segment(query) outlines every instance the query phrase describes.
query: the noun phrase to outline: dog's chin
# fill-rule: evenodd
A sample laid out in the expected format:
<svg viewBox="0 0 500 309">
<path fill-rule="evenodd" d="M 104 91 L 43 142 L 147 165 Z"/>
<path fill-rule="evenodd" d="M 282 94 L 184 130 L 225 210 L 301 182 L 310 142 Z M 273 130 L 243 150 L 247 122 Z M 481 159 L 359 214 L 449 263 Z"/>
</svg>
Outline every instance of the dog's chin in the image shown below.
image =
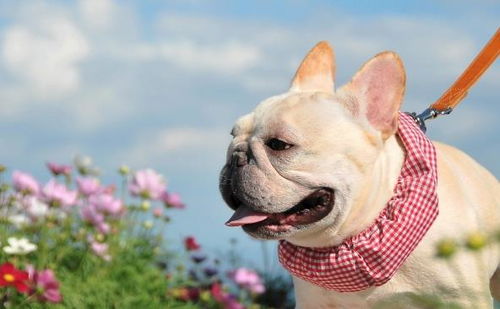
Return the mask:
<svg viewBox="0 0 500 309">
<path fill-rule="evenodd" d="M 334 190 L 327 188 L 322 188 L 315 191 L 304 198 L 296 205 L 284 212 L 278 213 L 266 213 L 267 217 L 265 220 L 254 223 L 241 225 L 244 231 L 253 237 L 263 239 L 284 239 L 293 235 L 299 232 L 307 230 L 315 224 L 323 219 L 331 213 L 335 204 Z M 239 207 L 248 207 L 241 204 Z"/>
</svg>

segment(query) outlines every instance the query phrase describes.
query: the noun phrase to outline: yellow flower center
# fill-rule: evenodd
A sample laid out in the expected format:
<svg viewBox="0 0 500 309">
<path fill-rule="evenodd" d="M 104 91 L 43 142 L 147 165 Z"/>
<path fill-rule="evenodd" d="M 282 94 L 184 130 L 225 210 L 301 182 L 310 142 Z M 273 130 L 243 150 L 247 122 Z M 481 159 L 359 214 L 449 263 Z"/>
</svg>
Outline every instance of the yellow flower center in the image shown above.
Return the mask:
<svg viewBox="0 0 500 309">
<path fill-rule="evenodd" d="M 8 282 L 12 282 L 16 279 L 15 278 L 12 274 L 4 274 L 3 277 L 4 280 Z"/>
</svg>

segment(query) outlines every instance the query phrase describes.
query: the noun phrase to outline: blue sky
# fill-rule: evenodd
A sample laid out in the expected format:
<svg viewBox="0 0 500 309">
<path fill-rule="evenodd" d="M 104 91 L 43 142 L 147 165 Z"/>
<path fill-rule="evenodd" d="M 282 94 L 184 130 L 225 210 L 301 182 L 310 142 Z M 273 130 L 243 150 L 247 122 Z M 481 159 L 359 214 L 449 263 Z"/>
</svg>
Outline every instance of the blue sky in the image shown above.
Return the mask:
<svg viewBox="0 0 500 309">
<path fill-rule="evenodd" d="M 232 123 L 266 97 L 286 91 L 290 79 L 303 56 L 319 40 L 330 40 L 337 53 L 338 86 L 346 82 L 366 60 L 382 50 L 395 50 L 403 59 L 408 74 L 407 92 L 403 110 L 421 111 L 444 91 L 463 70 L 499 25 L 500 5 L 494 0 L 466 1 L 313 1 L 207 1 L 203 0 L 145 1 L 90 0 L 72 1 L 0 1 L 0 163 L 33 173 L 42 180 L 48 179 L 43 163 L 48 160 L 69 163 L 77 153 L 89 154 L 105 172 L 104 179 L 115 182 L 114 168 L 125 163 L 134 168 L 152 167 L 167 176 L 170 189 L 182 193 L 189 208 L 173 214 L 174 221 L 167 232 L 175 249 L 181 236 L 195 234 L 207 249 L 215 254 L 224 254 L 231 237 L 239 239 L 238 245 L 250 263 L 260 264 L 260 245 L 237 229 L 226 228 L 223 224 L 230 214 L 219 196 L 217 187 L 218 173 L 222 165 Z M 500 63 L 487 72 L 460 107 L 450 116 L 430 124 L 429 135 L 433 138 L 459 147 L 474 157 L 498 177 L 500 173 L 498 131 Z"/>
</svg>

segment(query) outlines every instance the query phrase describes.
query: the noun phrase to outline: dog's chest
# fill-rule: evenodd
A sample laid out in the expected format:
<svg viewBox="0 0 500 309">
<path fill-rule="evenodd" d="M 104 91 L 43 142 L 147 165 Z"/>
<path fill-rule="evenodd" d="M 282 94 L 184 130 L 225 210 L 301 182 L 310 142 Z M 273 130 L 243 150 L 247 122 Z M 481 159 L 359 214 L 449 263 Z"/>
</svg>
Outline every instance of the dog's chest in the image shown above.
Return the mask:
<svg viewBox="0 0 500 309">
<path fill-rule="evenodd" d="M 296 306 L 297 309 L 317 308 L 363 308 L 367 308 L 367 296 L 371 293 L 371 289 L 365 291 L 354 293 L 340 293 L 322 288 L 295 277 L 293 279 L 295 288 Z"/>
<path fill-rule="evenodd" d="M 320 308 L 330 309 L 331 308 L 362 309 L 370 308 L 382 301 L 395 295 L 407 293 L 416 290 L 415 283 L 412 279 L 414 276 L 418 278 L 417 282 L 423 283 L 427 283 L 427 276 L 432 273 L 422 263 L 419 250 L 416 251 L 408 259 L 390 281 L 383 285 L 378 287 L 372 287 L 363 291 L 348 293 L 343 293 L 325 289 L 303 280 L 293 277 L 295 289 L 297 309 Z"/>
</svg>

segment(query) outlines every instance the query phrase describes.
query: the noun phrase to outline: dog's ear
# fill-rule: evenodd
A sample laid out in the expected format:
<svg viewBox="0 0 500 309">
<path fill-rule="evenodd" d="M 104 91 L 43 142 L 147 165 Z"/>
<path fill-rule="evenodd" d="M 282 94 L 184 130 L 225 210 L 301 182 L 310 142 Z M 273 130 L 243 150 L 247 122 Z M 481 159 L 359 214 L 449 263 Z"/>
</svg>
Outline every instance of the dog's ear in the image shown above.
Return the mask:
<svg viewBox="0 0 500 309">
<path fill-rule="evenodd" d="M 396 131 L 397 127 L 399 109 L 404 95 L 405 87 L 405 71 L 401 60 L 396 53 L 386 51 L 377 55 L 367 62 L 362 67 L 354 76 L 350 82 L 342 88 L 351 92 L 356 97 L 361 109 L 365 114 L 372 126 L 381 131 L 383 139 L 386 139 Z"/>
<path fill-rule="evenodd" d="M 327 41 L 321 41 L 311 49 L 304 59 L 296 72 L 291 84 L 290 91 L 317 91 L 334 93 L 335 62 L 333 50 Z"/>
</svg>

